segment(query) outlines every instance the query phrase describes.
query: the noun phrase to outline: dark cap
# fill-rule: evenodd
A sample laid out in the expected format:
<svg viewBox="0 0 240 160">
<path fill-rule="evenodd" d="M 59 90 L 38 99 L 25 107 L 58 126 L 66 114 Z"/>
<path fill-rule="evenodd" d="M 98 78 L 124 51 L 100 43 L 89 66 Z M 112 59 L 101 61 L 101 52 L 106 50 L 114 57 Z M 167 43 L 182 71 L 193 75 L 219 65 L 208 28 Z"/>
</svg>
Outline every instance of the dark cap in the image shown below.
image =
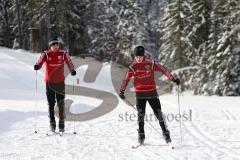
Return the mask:
<svg viewBox="0 0 240 160">
<path fill-rule="evenodd" d="M 145 50 L 146 49 L 142 46 L 137 46 L 134 51 L 135 56 L 144 56 Z"/>
<path fill-rule="evenodd" d="M 49 46 L 51 46 L 55 44 L 59 44 L 60 43 L 58 37 L 57 38 L 56 36 L 52 38 L 49 42 Z"/>
</svg>

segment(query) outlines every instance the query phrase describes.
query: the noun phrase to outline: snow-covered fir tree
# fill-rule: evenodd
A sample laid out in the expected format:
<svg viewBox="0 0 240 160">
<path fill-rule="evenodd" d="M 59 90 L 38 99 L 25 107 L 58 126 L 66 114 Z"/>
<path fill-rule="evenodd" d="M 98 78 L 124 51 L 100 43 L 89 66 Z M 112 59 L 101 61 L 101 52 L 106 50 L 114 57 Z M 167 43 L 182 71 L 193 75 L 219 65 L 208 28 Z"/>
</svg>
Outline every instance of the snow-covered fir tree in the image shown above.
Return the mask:
<svg viewBox="0 0 240 160">
<path fill-rule="evenodd" d="M 212 33 L 210 35 L 209 39 L 209 43 L 208 50 L 209 48 L 208 66 L 207 64 L 208 72 L 208 79 L 207 83 L 203 84 L 202 89 L 203 94 L 208 95 L 216 94 L 219 95 L 239 95 L 239 74 L 240 76 L 239 67 L 239 51 L 235 49 L 238 44 L 238 38 L 234 35 L 239 32 L 238 24 L 239 10 L 239 2 L 235 0 L 230 0 L 226 1 L 222 0 L 214 3 L 214 7 L 211 16 L 211 29 Z"/>
<path fill-rule="evenodd" d="M 210 8 L 210 4 L 208 1 L 204 0 L 191 0 L 190 4 L 191 12 L 192 12 L 191 17 L 191 23 L 189 24 L 192 28 L 190 33 L 188 35 L 188 40 L 191 41 L 192 47 L 192 51 L 190 55 L 191 55 L 193 64 L 194 65 L 196 66 L 195 70 L 191 70 L 190 73 L 189 83 L 190 89 L 193 89 L 196 95 L 198 92 L 199 86 L 207 81 L 206 70 L 207 72 L 206 63 L 208 51 L 206 50 L 209 33 L 209 21 L 210 13 L 209 15 Z"/>
<path fill-rule="evenodd" d="M 240 5 L 238 0 L 149 0 L 142 1 L 136 0 L 44 0 L 18 0 L 19 4 L 19 15 L 20 22 L 18 21 L 16 1 L 10 0 L 0 0 L 0 46 L 13 47 L 13 41 L 15 48 L 19 48 L 19 25 L 22 36 L 22 48 L 29 49 L 30 33 L 35 30 L 35 43 L 39 43 L 39 50 L 46 49 L 50 36 L 57 35 L 61 37 L 72 55 L 85 54 L 92 54 L 96 55 L 102 59 L 109 60 L 113 57 L 118 57 L 118 62 L 123 64 L 130 59 L 133 49 L 135 45 L 144 45 L 147 51 L 154 58 L 158 57 L 162 64 L 166 65 L 167 68 L 176 72 L 181 80 L 181 89 L 184 90 L 192 89 L 195 94 L 214 95 L 240 95 L 240 91 L 239 76 L 240 72 L 239 61 L 239 41 Z"/>
<path fill-rule="evenodd" d="M 91 2 L 89 9 L 88 9 L 91 14 L 92 12 L 92 17 L 88 20 L 87 27 L 87 32 L 90 39 L 90 43 L 91 45 L 88 50 L 89 50 L 89 53 L 94 54 L 96 54 L 102 58 L 105 56 L 109 57 L 111 53 L 109 52 L 108 51 L 108 47 L 111 45 L 117 45 L 113 42 L 116 40 L 115 35 L 117 28 L 116 29 L 118 18 L 113 8 L 112 7 L 112 2 L 108 0 L 101 1 L 99 0 L 92 3 Z M 94 11 L 94 12 L 91 11 L 95 10 Z"/>
<path fill-rule="evenodd" d="M 19 0 L 18 3 L 18 7 L 16 1 L 12 1 L 12 5 L 13 4 L 10 8 L 13 14 L 15 15 L 12 22 L 13 22 L 13 27 L 12 32 L 16 38 L 19 44 L 22 39 L 22 48 L 28 50 L 29 48 L 29 22 L 30 18 L 31 17 L 27 16 L 27 5 L 28 1 L 26 0 Z M 19 17 L 18 16 L 18 9 L 19 11 Z M 19 19 L 19 23 L 18 21 L 18 17 Z"/>
<path fill-rule="evenodd" d="M 162 19 L 159 24 L 159 30 L 163 35 L 161 39 L 162 44 L 159 50 L 159 59 L 161 63 L 171 70 L 179 69 L 175 72 L 182 81 L 181 86 L 181 90 L 191 89 L 192 79 L 191 81 L 192 74 L 196 69 L 195 57 L 198 55 L 197 50 L 194 45 L 194 39 L 192 38 L 195 33 L 193 29 L 194 24 L 192 23 L 193 15 L 193 10 L 191 5 L 191 1 L 183 1 L 179 0 L 177 1 L 170 1 L 165 9 L 165 13 Z"/>
<path fill-rule="evenodd" d="M 13 15 L 14 15 L 10 8 L 11 8 L 12 4 L 13 5 L 11 0 L 0 0 L 0 46 L 4 46 L 9 47 L 11 48 L 13 44 L 14 36 L 12 31 L 13 27 Z"/>
<path fill-rule="evenodd" d="M 71 55 L 85 54 L 90 46 L 90 42 L 89 37 L 87 31 L 87 23 L 91 17 L 92 15 L 89 9 L 90 3 L 89 1 L 75 0 L 71 0 L 73 1 L 69 1 L 67 7 L 68 5 L 67 15 L 66 20 L 67 18 L 68 32 L 68 43 L 70 51 Z"/>
<path fill-rule="evenodd" d="M 120 14 L 121 19 L 118 25 L 118 32 L 116 33 L 118 37 L 121 37 L 129 41 L 130 45 L 130 50 L 126 50 L 125 54 L 128 56 L 130 56 L 131 52 L 134 46 L 137 45 L 142 45 L 146 47 L 147 48 L 148 47 L 147 43 L 149 42 L 149 38 L 150 38 L 147 30 L 148 26 L 146 13 L 145 13 L 143 9 L 140 5 L 142 5 L 136 0 L 126 0 L 125 7 Z"/>
<path fill-rule="evenodd" d="M 185 25 L 189 19 L 189 15 L 185 15 L 186 11 L 187 10 L 188 10 L 187 6 L 180 0 L 176 0 L 178 1 L 173 1 L 168 4 L 165 10 L 164 16 L 160 22 L 160 26 L 159 30 L 163 33 L 162 39 L 161 37 L 162 44 L 159 51 L 159 58 L 161 62 L 169 68 L 171 69 L 175 69 L 183 67 L 185 67 L 188 61 L 186 57 L 187 53 L 185 52 L 189 52 L 188 45 L 186 44 L 186 40 L 188 39 L 185 39 L 187 35 L 186 33 L 189 28 Z"/>
</svg>

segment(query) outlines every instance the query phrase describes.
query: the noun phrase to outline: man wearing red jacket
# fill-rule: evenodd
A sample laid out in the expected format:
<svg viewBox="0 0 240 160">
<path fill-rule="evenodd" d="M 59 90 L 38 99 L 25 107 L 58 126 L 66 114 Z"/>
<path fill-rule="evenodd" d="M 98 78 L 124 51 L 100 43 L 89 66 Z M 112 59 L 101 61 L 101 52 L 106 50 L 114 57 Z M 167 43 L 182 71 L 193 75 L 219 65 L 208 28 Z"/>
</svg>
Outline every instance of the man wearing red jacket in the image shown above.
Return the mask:
<svg viewBox="0 0 240 160">
<path fill-rule="evenodd" d="M 133 76 L 134 80 L 134 85 L 136 96 L 136 105 L 138 112 L 138 127 L 139 125 L 138 134 L 138 143 L 143 144 L 145 139 L 144 124 L 144 120 L 146 104 L 147 100 L 150 105 L 155 115 L 159 121 L 161 129 L 162 129 L 164 140 L 165 138 L 166 143 L 171 143 L 170 133 L 166 125 L 161 109 L 161 105 L 158 97 L 157 88 L 154 79 L 154 71 L 158 71 L 162 73 L 179 86 L 180 80 L 172 76 L 173 75 L 169 72 L 162 66 L 156 62 L 150 59 L 145 58 L 144 55 L 145 50 L 143 46 L 137 46 L 135 49 L 135 59 L 133 63 L 129 66 L 129 70 L 126 74 L 126 76 L 123 81 L 120 90 L 120 95 L 119 93 L 120 98 L 125 99 L 124 92 L 128 84 L 128 83 Z"/>
<path fill-rule="evenodd" d="M 64 132 L 65 124 L 64 126 L 65 118 L 64 104 L 65 94 L 65 84 L 64 79 L 65 81 L 64 72 L 64 62 L 66 63 L 70 71 L 72 76 L 76 76 L 76 71 L 74 70 L 74 66 L 72 62 L 71 61 L 69 54 L 63 50 L 60 49 L 60 43 L 57 37 L 54 37 L 49 43 L 49 49 L 44 51 L 41 55 L 39 61 L 34 65 L 34 69 L 37 70 L 41 69 L 42 66 L 45 62 L 46 66 L 46 72 L 45 76 L 46 88 L 46 93 L 49 107 L 49 111 L 50 127 L 52 132 L 55 132 L 56 126 L 55 116 L 54 113 L 54 109 L 56 101 L 59 108 L 59 132 Z"/>
</svg>

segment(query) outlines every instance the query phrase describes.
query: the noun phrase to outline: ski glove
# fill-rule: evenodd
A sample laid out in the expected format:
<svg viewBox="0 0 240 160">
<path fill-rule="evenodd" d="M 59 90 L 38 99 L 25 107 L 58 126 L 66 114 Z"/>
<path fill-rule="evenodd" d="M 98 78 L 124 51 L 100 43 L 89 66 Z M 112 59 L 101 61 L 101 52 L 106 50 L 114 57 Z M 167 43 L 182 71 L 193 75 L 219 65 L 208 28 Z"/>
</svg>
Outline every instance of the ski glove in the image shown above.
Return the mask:
<svg viewBox="0 0 240 160">
<path fill-rule="evenodd" d="M 122 90 L 119 94 L 119 96 L 121 99 L 125 99 L 125 96 L 123 91 Z"/>
<path fill-rule="evenodd" d="M 76 75 L 76 71 L 74 70 L 72 70 L 71 73 L 72 76 L 75 76 Z"/>
<path fill-rule="evenodd" d="M 40 69 L 38 64 L 35 64 L 34 66 L 34 70 L 39 70 Z"/>
<path fill-rule="evenodd" d="M 172 81 L 178 85 L 180 84 L 180 79 L 177 78 Z"/>
</svg>

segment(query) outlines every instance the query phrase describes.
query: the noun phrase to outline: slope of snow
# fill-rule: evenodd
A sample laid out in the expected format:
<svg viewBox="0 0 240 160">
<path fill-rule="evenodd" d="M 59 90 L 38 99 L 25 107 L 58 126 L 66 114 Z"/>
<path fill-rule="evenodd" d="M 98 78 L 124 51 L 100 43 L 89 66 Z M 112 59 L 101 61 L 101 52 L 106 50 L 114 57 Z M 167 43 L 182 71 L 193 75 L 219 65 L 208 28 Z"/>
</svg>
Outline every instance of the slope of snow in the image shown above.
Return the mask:
<svg viewBox="0 0 240 160">
<path fill-rule="evenodd" d="M 172 119 L 172 115 L 178 114 L 177 95 L 168 95 L 160 96 L 163 111 L 167 116 L 168 121 L 167 123 L 170 130 L 173 142 L 176 146 L 176 150 L 171 150 L 166 147 L 161 135 L 160 127 L 155 119 L 146 122 L 145 126 L 146 134 L 146 145 L 134 150 L 130 148 L 137 140 L 137 131 L 136 111 L 119 99 L 118 107 L 111 112 L 103 116 L 93 120 L 84 122 L 76 122 L 76 127 L 77 135 L 72 135 L 74 122 L 66 122 L 66 134 L 62 137 L 55 135 L 48 137 L 45 135 L 49 128 L 47 113 L 47 104 L 45 94 L 45 85 L 43 81 L 43 69 L 38 75 L 38 82 L 37 103 L 35 103 L 35 72 L 32 67 L 40 55 L 30 54 L 24 51 L 16 51 L 0 48 L 0 139 L 0 159 L 43 160 L 68 160 L 72 159 L 91 160 L 101 159 L 112 160 L 127 160 L 131 159 L 146 160 L 204 160 L 208 159 L 215 160 L 236 160 L 240 159 L 240 110 L 239 106 L 240 102 L 240 97 L 220 97 L 212 96 L 210 97 L 185 95 L 180 97 L 182 113 L 189 115 L 191 110 L 192 115 L 191 120 L 182 122 L 183 142 L 181 145 L 179 130 L 179 122 Z M 95 82 L 91 83 L 83 82 L 83 76 L 87 66 L 82 66 L 77 69 L 81 85 L 110 92 L 114 95 L 116 95 L 111 84 L 110 76 L 110 66 L 105 64 Z M 76 105 L 72 108 L 72 112 L 83 112 L 91 110 L 101 103 L 101 100 L 88 97 L 67 95 L 67 98 L 74 100 L 75 104 L 81 104 L 80 108 Z M 149 106 L 147 108 L 147 115 L 153 114 Z M 72 84 L 71 77 L 67 77 L 66 83 Z M 129 117 L 125 117 L 126 114 L 131 114 L 131 121 Z M 34 135 L 35 125 L 38 133 Z"/>
</svg>

